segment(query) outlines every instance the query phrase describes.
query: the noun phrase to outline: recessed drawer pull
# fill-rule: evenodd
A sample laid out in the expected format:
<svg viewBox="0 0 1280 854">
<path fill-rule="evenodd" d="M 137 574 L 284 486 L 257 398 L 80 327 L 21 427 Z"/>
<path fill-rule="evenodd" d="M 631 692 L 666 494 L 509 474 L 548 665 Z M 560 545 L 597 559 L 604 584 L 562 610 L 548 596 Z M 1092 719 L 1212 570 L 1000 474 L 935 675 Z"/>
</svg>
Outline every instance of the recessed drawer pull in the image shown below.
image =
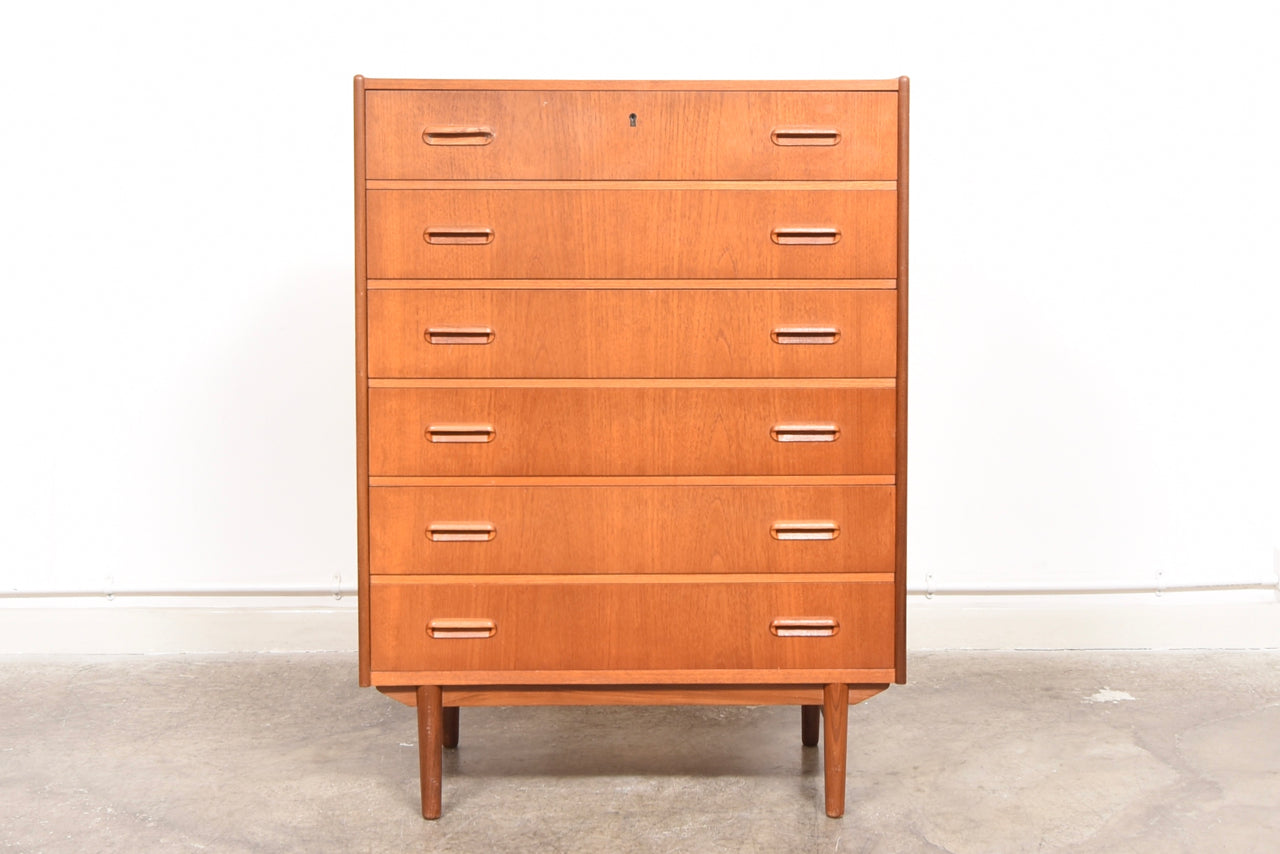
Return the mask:
<svg viewBox="0 0 1280 854">
<path fill-rule="evenodd" d="M 833 618 L 786 617 L 774 619 L 769 626 L 772 634 L 778 637 L 831 637 L 839 632 L 839 622 Z"/>
<path fill-rule="evenodd" d="M 775 128 L 771 133 L 771 139 L 775 145 L 784 146 L 835 146 L 841 141 L 841 133 L 838 129 L 790 127 L 791 128 Z"/>
<path fill-rule="evenodd" d="M 493 620 L 482 618 L 437 618 L 431 620 L 427 626 L 427 634 L 431 637 L 437 639 L 480 639 L 492 637 L 496 632 L 496 625 Z"/>
<path fill-rule="evenodd" d="M 483 542 L 493 540 L 496 535 L 496 529 L 491 523 L 432 523 L 427 530 L 427 537 L 434 542 Z"/>
<path fill-rule="evenodd" d="M 840 339 L 840 331 L 835 327 L 780 327 L 772 330 L 771 338 L 775 343 L 784 345 L 805 344 L 834 344 Z"/>
<path fill-rule="evenodd" d="M 439 345 L 483 345 L 491 343 L 494 339 L 494 333 L 492 329 L 487 327 L 433 327 L 427 329 L 424 337 L 430 344 Z"/>
<path fill-rule="evenodd" d="M 770 531 L 772 538 L 779 540 L 834 540 L 839 534 L 839 527 L 834 521 L 779 521 L 772 525 Z"/>
<path fill-rule="evenodd" d="M 781 245 L 832 245 L 838 242 L 841 237 L 840 229 L 833 227 L 780 227 L 772 229 L 771 236 L 774 243 Z"/>
<path fill-rule="evenodd" d="M 488 425 L 447 424 L 429 426 L 426 431 L 427 438 L 434 443 L 485 443 L 493 441 L 495 434 L 494 428 Z"/>
<path fill-rule="evenodd" d="M 422 136 L 424 143 L 431 145 L 456 146 L 482 146 L 490 144 L 495 139 L 492 129 L 485 127 L 433 127 L 425 129 Z"/>
<path fill-rule="evenodd" d="M 836 425 L 828 424 L 799 424 L 795 425 L 775 425 L 770 432 L 771 438 L 778 442 L 834 442 L 840 436 L 840 430 Z"/>
<path fill-rule="evenodd" d="M 437 245 L 481 245 L 491 243 L 494 238 L 493 230 L 485 227 L 429 227 L 424 230 L 424 240 L 430 244 Z"/>
</svg>

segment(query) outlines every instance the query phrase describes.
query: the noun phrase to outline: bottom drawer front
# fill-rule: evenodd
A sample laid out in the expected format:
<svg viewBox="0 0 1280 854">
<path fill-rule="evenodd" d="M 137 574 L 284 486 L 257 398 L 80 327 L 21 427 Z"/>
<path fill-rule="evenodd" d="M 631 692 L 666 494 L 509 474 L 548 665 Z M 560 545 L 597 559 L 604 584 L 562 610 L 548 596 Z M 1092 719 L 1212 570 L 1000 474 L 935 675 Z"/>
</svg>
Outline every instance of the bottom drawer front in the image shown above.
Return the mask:
<svg viewBox="0 0 1280 854">
<path fill-rule="evenodd" d="M 371 586 L 371 664 L 374 671 L 764 669 L 839 669 L 892 668 L 894 663 L 894 586 L 891 580 L 790 581 L 642 580 L 424 580 L 404 581 L 375 577 Z"/>
<path fill-rule="evenodd" d="M 372 574 L 569 574 L 894 572 L 894 486 L 630 486 L 487 486 L 377 487 L 370 490 L 370 564 Z"/>
</svg>

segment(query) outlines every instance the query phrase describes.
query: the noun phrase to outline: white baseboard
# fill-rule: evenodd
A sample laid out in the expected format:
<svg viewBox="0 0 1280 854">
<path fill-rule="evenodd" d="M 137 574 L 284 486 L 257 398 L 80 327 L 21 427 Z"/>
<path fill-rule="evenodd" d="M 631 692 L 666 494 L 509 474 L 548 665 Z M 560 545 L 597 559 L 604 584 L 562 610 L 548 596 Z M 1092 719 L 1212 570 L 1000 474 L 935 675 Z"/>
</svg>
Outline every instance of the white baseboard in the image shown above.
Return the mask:
<svg viewBox="0 0 1280 854">
<path fill-rule="evenodd" d="M 910 597 L 908 608 L 908 644 L 911 649 L 1280 649 L 1280 604 L 1268 597 L 1130 596 L 1111 596 L 1068 596 Z M 332 651 L 354 651 L 357 646 L 357 621 L 354 596 L 338 601 L 320 596 L 308 604 L 269 598 L 233 601 L 170 597 L 163 604 L 34 602 L 0 609 L 0 654 L 142 654 Z"/>
<path fill-rule="evenodd" d="M 1256 591 L 1241 591 L 1240 595 L 1194 595 L 1034 596 L 910 597 L 908 611 L 908 647 L 914 649 L 1280 649 L 1280 604 L 1273 595 L 1258 596 Z"/>
<path fill-rule="evenodd" d="M 0 654 L 140 654 L 353 651 L 358 647 L 357 615 L 353 597 L 339 604 L 285 607 L 239 602 L 233 605 L 209 607 L 202 599 L 190 605 L 105 607 L 29 607 L 0 609 Z"/>
</svg>

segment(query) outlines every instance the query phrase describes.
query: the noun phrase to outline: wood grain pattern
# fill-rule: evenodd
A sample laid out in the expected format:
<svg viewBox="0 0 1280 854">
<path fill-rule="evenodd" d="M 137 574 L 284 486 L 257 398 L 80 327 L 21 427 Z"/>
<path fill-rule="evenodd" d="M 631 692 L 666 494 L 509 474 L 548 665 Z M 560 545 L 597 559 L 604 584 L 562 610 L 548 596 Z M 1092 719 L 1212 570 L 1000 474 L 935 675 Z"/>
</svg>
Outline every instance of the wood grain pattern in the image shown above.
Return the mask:
<svg viewBox="0 0 1280 854">
<path fill-rule="evenodd" d="M 355 78 L 358 555 L 360 567 L 360 680 L 418 709 L 423 815 L 440 815 L 442 745 L 456 744 L 459 705 L 787 703 L 802 706 L 802 742 L 812 745 L 823 722 L 826 810 L 834 818 L 844 813 L 848 706 L 905 679 L 907 330 L 908 80 L 747 82 L 366 80 Z"/>
<path fill-rule="evenodd" d="M 630 584 L 471 584 L 452 581 L 436 584 L 380 584 L 372 586 L 372 662 L 374 670 L 472 671 L 613 670 L 812 668 L 883 668 L 893 666 L 893 582 L 792 582 L 771 580 L 758 582 L 722 582 L 713 580 L 672 586 L 640 580 Z M 494 636 L 482 639 L 433 639 L 424 630 L 430 619 L 450 617 L 485 617 L 498 626 Z M 768 627 L 778 616 L 819 616 L 836 618 L 842 628 L 832 637 L 775 637 Z"/>
<path fill-rule="evenodd" d="M 763 92 L 784 91 L 897 91 L 900 79 L 878 80 L 789 80 L 785 81 L 711 80 L 680 81 L 664 80 L 547 80 L 370 78 L 366 86 L 371 90 L 526 90 L 605 91 L 609 90 L 678 92 L 683 91 L 759 91 Z"/>
<path fill-rule="evenodd" d="M 728 278 L 890 278 L 896 276 L 896 191 L 845 191 L 568 190 L 368 191 L 368 274 L 370 278 Z M 778 245 L 769 237 L 773 228 L 829 225 L 839 228 L 843 238 L 835 245 Z M 425 229 L 442 226 L 491 228 L 495 237 L 487 245 L 431 245 L 423 237 Z"/>
<path fill-rule="evenodd" d="M 465 476 L 386 476 L 370 477 L 370 487 L 495 486 L 784 486 L 871 486 L 894 485 L 893 475 L 864 475 L 754 476 L 600 476 L 507 477 Z"/>
<path fill-rule="evenodd" d="M 467 706 L 619 705 L 790 705 L 823 699 L 822 686 L 678 686 L 662 686 L 581 687 L 517 686 L 497 689 L 491 688 L 454 687 L 445 690 L 446 700 Z M 888 685 L 853 685 L 849 693 L 849 705 L 861 702 L 883 691 Z"/>
<path fill-rule="evenodd" d="M 399 289 L 445 290 L 474 289 L 608 289 L 612 290 L 627 289 L 726 289 L 739 290 L 754 289 L 777 290 L 800 289 L 876 289 L 891 290 L 896 287 L 896 279 L 691 279 L 623 279 L 368 279 L 367 284 L 368 290 Z"/>
<path fill-rule="evenodd" d="M 716 486 L 676 487 L 665 486 L 465 487 L 371 489 L 371 574 L 553 573 L 560 574 L 894 572 L 894 487 Z M 777 540 L 769 534 L 772 524 L 788 520 L 832 520 L 839 530 L 833 540 Z M 462 542 L 435 542 L 426 533 L 430 525 L 448 522 L 492 525 L 492 539 Z"/>
<path fill-rule="evenodd" d="M 842 683 L 828 683 L 824 689 L 823 718 L 825 803 L 827 816 L 834 818 L 842 817 L 845 807 L 845 796 L 848 706 L 849 685 Z"/>
<path fill-rule="evenodd" d="M 459 290 L 436 293 L 417 290 L 376 291 L 369 295 L 369 373 L 371 377 L 666 377 L 892 377 L 896 370 L 896 295 L 893 291 L 579 290 Z M 776 329 L 820 326 L 839 330 L 835 344 L 778 344 L 770 336 Z M 492 331 L 488 344 L 434 344 L 427 333 L 431 328 L 484 328 Z"/>
<path fill-rule="evenodd" d="M 720 584 L 752 584 L 779 580 L 770 573 L 728 573 L 704 576 L 684 573 L 659 573 L 640 575 L 594 574 L 543 575 L 536 574 L 442 574 L 370 575 L 371 587 L 402 587 L 410 585 L 438 586 L 444 584 L 463 584 L 471 586 L 511 585 L 516 584 L 527 586 L 610 585 L 659 584 L 669 586 L 706 584 L 709 578 Z M 828 583 L 835 582 L 866 584 L 893 583 L 893 573 L 792 573 L 784 580 L 797 583 Z M 459 618 L 465 624 L 485 622 L 482 618 Z"/>
<path fill-rule="evenodd" d="M 359 685 L 370 686 L 368 588 L 369 567 L 368 562 L 368 382 L 368 365 L 365 186 L 365 103 L 364 78 L 357 76 L 353 80 L 354 100 L 354 221 L 355 243 L 355 377 L 356 447 L 357 562 L 359 659 L 358 670 Z"/>
<path fill-rule="evenodd" d="M 873 389 L 890 390 L 896 388 L 893 377 L 837 378 L 593 378 L 570 377 L 566 378 L 373 378 L 369 380 L 369 389 L 636 389 L 641 390 L 664 389 L 781 389 L 785 390 L 808 389 Z"/>
<path fill-rule="evenodd" d="M 449 725 L 447 715 L 451 707 L 585 705 L 613 705 L 624 706 L 647 705 L 794 705 L 813 703 L 816 711 L 824 700 L 824 685 L 728 685 L 690 685 L 552 686 L 543 685 L 481 686 L 447 686 L 443 688 L 446 717 L 446 736 Z M 379 691 L 409 706 L 416 705 L 416 686 L 378 686 Z M 853 705 L 874 696 L 887 688 L 886 684 L 864 685 L 850 685 L 849 704 Z"/>
<path fill-rule="evenodd" d="M 421 806 L 424 819 L 437 819 L 441 816 L 443 723 L 442 690 L 437 684 L 417 687 L 417 713 L 420 772 Z"/>
<path fill-rule="evenodd" d="M 456 687 L 493 685 L 514 686 L 539 685 L 558 688 L 562 686 L 611 686 L 647 683 L 686 687 L 700 685 L 730 686 L 748 684 L 768 684 L 774 686 L 834 682 L 874 684 L 892 682 L 895 672 L 892 666 L 877 668 L 706 669 L 702 668 L 581 670 L 568 669 L 518 670 L 411 670 L 371 671 L 372 683 L 379 688 L 415 686 L 437 682 Z"/>
<path fill-rule="evenodd" d="M 908 181 L 909 151 L 909 80 L 906 76 L 899 78 L 899 159 L 901 166 L 901 190 L 898 196 L 897 225 L 898 303 L 897 357 L 896 376 L 900 379 L 896 394 L 895 481 L 898 485 L 897 505 L 895 656 L 896 684 L 906 684 L 906 601 L 907 579 L 907 494 L 906 490 L 908 458 L 907 434 L 908 426 L 908 238 L 909 204 Z"/>
<path fill-rule="evenodd" d="M 504 688 L 478 687 L 457 687 L 449 689 L 450 696 L 467 705 L 482 706 L 537 706 L 582 705 L 652 706 L 665 705 L 788 705 L 803 702 L 822 689 L 811 686 L 775 687 L 749 686 L 676 686 L 657 686 L 592 687 L 514 686 Z"/>
<path fill-rule="evenodd" d="M 894 391 L 890 389 L 759 388 L 469 388 L 371 389 L 369 395 L 370 475 L 729 475 L 888 474 L 894 470 Z M 779 424 L 838 424 L 843 436 L 834 442 L 790 443 L 771 440 L 769 431 Z M 450 424 L 492 424 L 494 440 L 476 444 L 433 443 L 425 438 L 429 426 Z"/>
<path fill-rule="evenodd" d="M 649 181 L 593 180 L 552 181 L 538 180 L 378 180 L 368 179 L 365 183 L 367 190 L 447 190 L 460 191 L 483 190 L 697 190 L 725 191 L 730 190 L 819 191 L 840 191 L 897 190 L 897 181 Z"/>
</svg>

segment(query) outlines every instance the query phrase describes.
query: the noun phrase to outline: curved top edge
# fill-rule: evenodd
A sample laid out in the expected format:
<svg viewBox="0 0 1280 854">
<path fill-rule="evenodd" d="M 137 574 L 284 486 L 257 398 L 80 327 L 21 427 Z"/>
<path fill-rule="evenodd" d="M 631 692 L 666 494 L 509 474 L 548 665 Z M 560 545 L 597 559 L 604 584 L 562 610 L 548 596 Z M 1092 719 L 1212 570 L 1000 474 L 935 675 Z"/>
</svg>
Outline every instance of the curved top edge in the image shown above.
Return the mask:
<svg viewBox="0 0 1280 854">
<path fill-rule="evenodd" d="M 720 91 L 750 90 L 779 91 L 897 91 L 905 77 L 888 80 L 862 80 L 816 81 L 811 80 L 765 81 L 732 80 L 712 81 L 594 80 L 518 80 L 365 78 L 365 89 L 446 90 L 584 90 L 659 91 L 667 90 Z"/>
</svg>

